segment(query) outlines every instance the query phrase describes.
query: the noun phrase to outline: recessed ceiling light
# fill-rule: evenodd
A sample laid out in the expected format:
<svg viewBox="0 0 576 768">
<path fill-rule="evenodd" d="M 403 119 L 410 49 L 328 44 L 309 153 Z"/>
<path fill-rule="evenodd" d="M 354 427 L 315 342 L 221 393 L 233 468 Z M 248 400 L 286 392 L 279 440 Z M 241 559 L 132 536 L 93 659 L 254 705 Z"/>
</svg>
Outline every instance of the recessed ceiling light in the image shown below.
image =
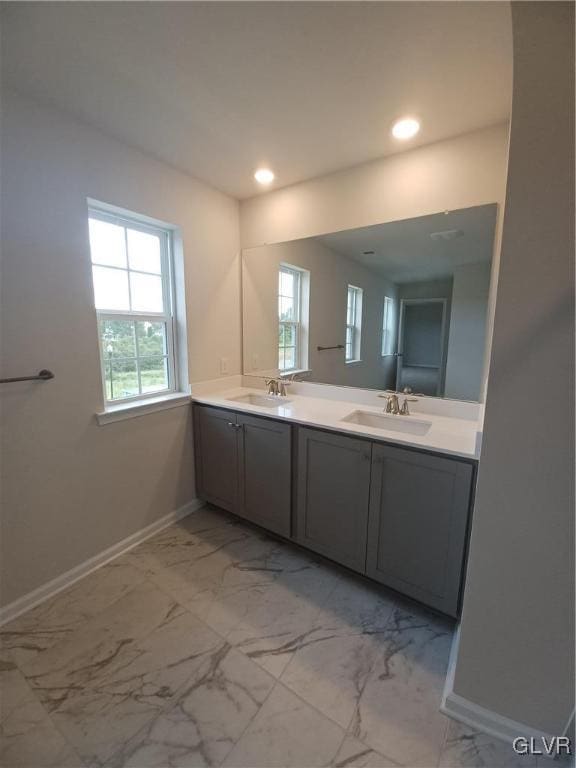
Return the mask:
<svg viewBox="0 0 576 768">
<path fill-rule="evenodd" d="M 270 184 L 274 179 L 274 173 L 270 170 L 265 168 L 261 168 L 255 172 L 254 177 L 258 183 L 265 185 Z"/>
<path fill-rule="evenodd" d="M 420 123 L 415 118 L 404 118 L 397 121 L 393 126 L 392 133 L 395 138 L 403 140 L 411 138 L 417 134 L 420 128 Z"/>
</svg>

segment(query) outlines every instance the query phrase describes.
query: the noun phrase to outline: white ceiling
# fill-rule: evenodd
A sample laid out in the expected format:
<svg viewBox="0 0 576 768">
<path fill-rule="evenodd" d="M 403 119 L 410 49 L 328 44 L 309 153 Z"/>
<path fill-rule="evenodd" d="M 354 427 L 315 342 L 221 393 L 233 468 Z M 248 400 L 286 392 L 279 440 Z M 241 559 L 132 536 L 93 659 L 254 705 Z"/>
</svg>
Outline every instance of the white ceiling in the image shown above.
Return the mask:
<svg viewBox="0 0 576 768">
<path fill-rule="evenodd" d="M 331 249 L 348 258 L 353 259 L 395 283 L 401 283 L 444 278 L 452 276 L 456 266 L 491 261 L 492 256 L 497 208 L 496 203 L 480 206 L 340 232 L 315 238 Z M 429 234 L 449 231 L 457 230 L 463 234 L 449 241 L 431 239 Z M 374 255 L 365 255 L 364 251 L 374 251 Z"/>
<path fill-rule="evenodd" d="M 260 191 L 252 176 L 257 165 L 269 165 L 277 174 L 276 188 L 508 119 L 511 94 L 511 26 L 509 2 L 207 2 L 39 3 L 3 2 L 3 78 L 7 85 L 64 109 L 107 132 L 241 199 Z M 388 135 L 392 121 L 403 114 L 416 114 L 423 124 L 419 137 L 401 145 Z"/>
</svg>

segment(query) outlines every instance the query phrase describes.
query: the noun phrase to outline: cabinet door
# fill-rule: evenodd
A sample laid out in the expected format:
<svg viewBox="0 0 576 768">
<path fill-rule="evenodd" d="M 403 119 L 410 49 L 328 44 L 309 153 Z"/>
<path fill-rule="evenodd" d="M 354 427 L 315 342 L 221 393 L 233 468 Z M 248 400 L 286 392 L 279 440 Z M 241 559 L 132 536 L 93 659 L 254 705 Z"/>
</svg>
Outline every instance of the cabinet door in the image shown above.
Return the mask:
<svg viewBox="0 0 576 768">
<path fill-rule="evenodd" d="M 365 572 L 367 523 L 369 496 L 371 446 L 368 442 L 344 436 L 308 429 L 299 429 L 298 454 L 297 527 L 296 538 L 301 544 L 359 572 Z"/>
<path fill-rule="evenodd" d="M 240 495 L 238 509 L 238 514 L 269 530 L 289 538 L 291 529 L 291 425 L 263 418 L 253 417 L 238 413 L 237 418 L 240 429 L 239 458 L 239 481 Z"/>
<path fill-rule="evenodd" d="M 230 411 L 204 406 L 195 406 L 194 413 L 196 484 L 199 497 L 229 511 L 236 512 L 238 497 L 238 428 L 236 414 Z"/>
<path fill-rule="evenodd" d="M 385 446 L 374 445 L 368 535 L 367 572 L 369 576 L 452 616 L 457 615 L 466 539 L 473 471 L 471 465 L 458 461 Z"/>
</svg>

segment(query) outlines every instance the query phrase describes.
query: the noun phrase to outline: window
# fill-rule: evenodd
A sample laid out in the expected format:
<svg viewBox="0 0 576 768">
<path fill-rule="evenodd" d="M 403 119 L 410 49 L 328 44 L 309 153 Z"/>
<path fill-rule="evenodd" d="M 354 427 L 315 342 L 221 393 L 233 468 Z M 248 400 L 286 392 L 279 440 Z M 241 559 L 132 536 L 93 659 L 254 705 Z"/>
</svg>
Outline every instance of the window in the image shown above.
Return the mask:
<svg viewBox="0 0 576 768">
<path fill-rule="evenodd" d="M 385 356 L 394 354 L 394 300 L 386 295 L 384 301 L 382 332 L 382 348 L 381 355 Z"/>
<path fill-rule="evenodd" d="M 95 304 L 97 312 L 104 397 L 106 405 L 146 398 L 172 392 L 176 389 L 173 322 L 173 297 L 171 274 L 171 231 L 130 218 L 105 211 L 89 209 L 89 233 Z"/>
<path fill-rule="evenodd" d="M 361 356 L 361 334 L 362 312 L 362 289 L 348 284 L 347 303 L 346 336 L 345 357 L 346 362 L 355 362 L 360 360 Z"/>
<path fill-rule="evenodd" d="M 299 369 L 303 364 L 302 360 L 303 356 L 302 351 L 303 342 L 302 337 L 302 288 L 303 278 L 302 271 L 288 265 L 281 265 L 279 272 L 278 307 L 279 319 L 279 333 L 278 366 L 281 373 Z"/>
</svg>

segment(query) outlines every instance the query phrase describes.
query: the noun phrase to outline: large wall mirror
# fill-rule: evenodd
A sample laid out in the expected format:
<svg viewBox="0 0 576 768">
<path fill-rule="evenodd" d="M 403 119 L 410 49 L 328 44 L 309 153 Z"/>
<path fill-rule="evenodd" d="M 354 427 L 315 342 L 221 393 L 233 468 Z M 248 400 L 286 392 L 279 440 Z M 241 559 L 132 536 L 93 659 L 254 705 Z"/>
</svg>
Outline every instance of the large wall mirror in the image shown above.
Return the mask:
<svg viewBox="0 0 576 768">
<path fill-rule="evenodd" d="M 491 204 L 249 249 L 243 252 L 243 334 L 244 374 L 262 377 L 295 374 L 307 381 L 382 390 L 411 388 L 414 393 L 465 400 L 481 399 L 486 346 L 489 297 L 497 205 Z"/>
</svg>

